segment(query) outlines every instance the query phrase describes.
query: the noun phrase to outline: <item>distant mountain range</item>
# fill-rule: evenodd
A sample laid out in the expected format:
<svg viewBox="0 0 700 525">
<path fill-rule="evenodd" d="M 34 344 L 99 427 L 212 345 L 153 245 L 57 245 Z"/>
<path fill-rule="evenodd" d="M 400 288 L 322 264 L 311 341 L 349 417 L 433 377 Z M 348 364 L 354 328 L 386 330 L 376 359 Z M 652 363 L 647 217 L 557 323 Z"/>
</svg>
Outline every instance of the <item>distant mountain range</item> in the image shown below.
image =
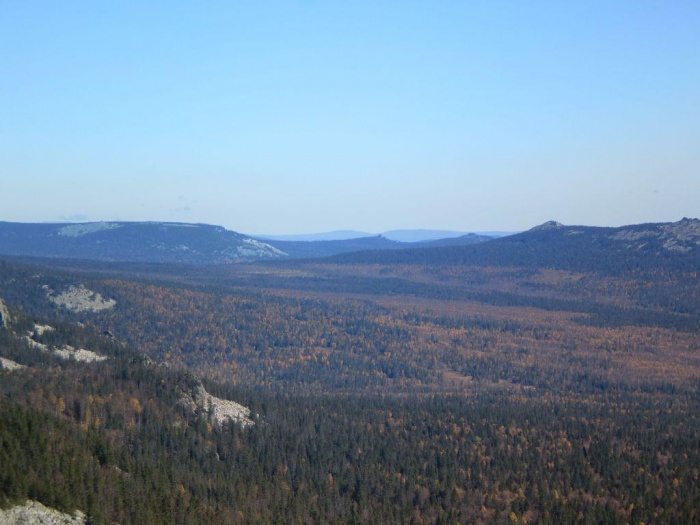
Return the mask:
<svg viewBox="0 0 700 525">
<path fill-rule="evenodd" d="M 480 235 L 488 237 L 495 237 L 499 235 L 482 232 L 466 232 L 446 230 L 416 229 L 401 229 L 399 230 L 393 230 L 382 233 L 381 235 L 391 240 L 402 242 L 411 243 L 438 241 L 450 239 L 461 238 L 467 235 Z"/>
<path fill-rule="evenodd" d="M 637 271 L 672 269 L 692 272 L 700 269 L 700 220 L 685 218 L 677 222 L 632 225 L 614 228 L 608 227 L 566 226 L 554 221 L 547 222 L 524 232 L 470 246 L 443 246 L 426 248 L 422 247 L 414 250 L 365 252 L 334 256 L 333 261 L 341 263 L 422 264 L 529 267 L 534 268 L 554 268 L 575 271 L 593 271 L 605 273 L 633 273 Z"/>
<path fill-rule="evenodd" d="M 8 255 L 121 262 L 204 264 L 222 264 L 235 262 L 330 257 L 329 262 L 342 264 L 355 263 L 496 266 L 543 268 L 614 273 L 632 273 L 639 270 L 671 268 L 696 272 L 700 267 L 700 219 L 684 219 L 674 223 L 643 224 L 613 228 L 563 225 L 552 221 L 518 234 L 496 238 L 471 233 L 462 236 L 421 242 L 400 242 L 380 235 L 350 239 L 313 241 L 257 239 L 217 226 L 198 224 L 155 222 L 111 222 L 64 224 L 32 224 L 0 222 L 0 255 Z"/>
<path fill-rule="evenodd" d="M 462 237 L 473 233 L 488 237 L 501 237 L 515 232 L 492 231 L 488 232 L 467 232 L 448 230 L 418 229 L 401 229 L 399 230 L 392 230 L 376 234 L 366 232 L 351 230 L 338 230 L 329 232 L 308 234 L 282 235 L 251 235 L 255 238 L 267 241 L 332 241 L 351 240 L 363 238 L 380 236 L 393 241 L 408 243 L 425 242 Z"/>
<path fill-rule="evenodd" d="M 217 264 L 247 261 L 319 257 L 364 250 L 391 250 L 452 244 L 470 244 L 486 241 L 491 237 L 468 234 L 461 237 L 420 243 L 407 243 L 394 241 L 382 236 L 369 236 L 348 239 L 303 241 L 295 240 L 272 240 L 252 237 L 213 225 L 161 222 L 116 222 L 35 224 L 0 222 L 0 255 L 6 255 L 92 260 L 120 262 L 140 262 L 202 264 Z"/>
<path fill-rule="evenodd" d="M 420 242 L 402 242 L 389 239 L 382 235 L 352 239 L 331 241 L 288 241 L 266 240 L 270 245 L 294 258 L 308 258 L 325 257 L 338 254 L 369 251 L 380 251 L 409 250 L 420 248 L 455 245 L 469 245 L 491 240 L 491 237 L 474 234 L 467 234 L 459 237 Z"/>
<path fill-rule="evenodd" d="M 206 264 L 225 263 L 246 260 L 277 259 L 288 255 L 268 244 L 218 226 L 194 224 L 156 222 L 109 222 L 66 224 L 32 224 L 0 222 L 0 254 L 24 256 L 83 259 L 123 262 L 170 262 L 194 264 Z"/>
<path fill-rule="evenodd" d="M 252 237 L 267 241 L 290 241 L 294 242 L 299 241 L 305 242 L 310 241 L 336 241 L 349 240 L 375 236 L 375 234 L 360 231 L 350 230 L 336 230 L 329 232 L 306 234 L 272 235 L 252 235 Z"/>
</svg>

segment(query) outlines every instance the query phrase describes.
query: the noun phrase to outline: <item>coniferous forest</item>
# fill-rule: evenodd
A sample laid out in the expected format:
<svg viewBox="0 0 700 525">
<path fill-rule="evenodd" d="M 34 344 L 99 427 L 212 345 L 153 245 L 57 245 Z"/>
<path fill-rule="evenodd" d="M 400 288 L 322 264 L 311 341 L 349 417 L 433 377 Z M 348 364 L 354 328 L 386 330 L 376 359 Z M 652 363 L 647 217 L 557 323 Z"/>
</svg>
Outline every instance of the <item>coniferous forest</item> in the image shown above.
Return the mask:
<svg viewBox="0 0 700 525">
<path fill-rule="evenodd" d="M 9 259 L 0 263 L 0 296 L 5 304 L 0 327 L 0 357 L 13 365 L 0 367 L 0 506 L 6 508 L 29 499 L 68 512 L 82 510 L 90 523 L 300 523 L 450 523 L 700 523 L 700 312 L 697 274 L 685 268 L 649 266 L 610 273 L 555 267 L 430 265 L 423 262 L 299 261 L 203 267 Z M 182 401 L 199 388 L 250 408 L 252 424 L 213 420 L 205 409 Z M 89 304 L 81 307 L 61 299 L 68 290 L 88 290 Z"/>
</svg>

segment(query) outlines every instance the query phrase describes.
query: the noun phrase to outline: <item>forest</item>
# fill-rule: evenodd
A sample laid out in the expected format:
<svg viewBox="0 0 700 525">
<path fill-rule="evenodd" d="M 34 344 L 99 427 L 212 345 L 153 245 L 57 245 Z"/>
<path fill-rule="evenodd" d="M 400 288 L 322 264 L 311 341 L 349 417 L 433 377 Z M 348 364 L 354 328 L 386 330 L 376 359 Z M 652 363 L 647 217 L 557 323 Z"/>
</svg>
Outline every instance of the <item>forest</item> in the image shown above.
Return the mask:
<svg viewBox="0 0 700 525">
<path fill-rule="evenodd" d="M 66 511 L 82 509 L 91 523 L 621 523 L 698 523 L 700 519 L 700 306 L 697 276 L 685 268 L 653 268 L 622 274 L 530 267 L 295 261 L 203 267 L 8 259 L 0 263 L 0 295 L 9 309 L 10 323 L 0 330 L 0 356 L 28 368 L 0 371 L 0 506 L 6 507 L 29 498 Z M 185 411 L 178 396 L 200 380 L 212 394 L 244 404 L 255 416 L 255 425 L 214 424 L 202 414 Z M 116 302 L 114 309 L 76 311 L 51 301 L 51 294 L 80 285 Z M 86 348 L 108 358 L 90 363 L 62 359 L 39 346 Z"/>
</svg>

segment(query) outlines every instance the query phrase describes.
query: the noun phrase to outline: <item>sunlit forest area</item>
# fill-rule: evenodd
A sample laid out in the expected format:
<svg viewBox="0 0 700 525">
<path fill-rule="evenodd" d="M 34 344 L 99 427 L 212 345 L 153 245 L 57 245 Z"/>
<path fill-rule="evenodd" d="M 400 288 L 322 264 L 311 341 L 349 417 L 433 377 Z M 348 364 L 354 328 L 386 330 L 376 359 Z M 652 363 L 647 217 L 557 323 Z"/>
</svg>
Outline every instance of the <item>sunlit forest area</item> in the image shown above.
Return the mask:
<svg viewBox="0 0 700 525">
<path fill-rule="evenodd" d="M 0 355 L 29 368 L 0 372 L 1 506 L 30 498 L 67 511 L 83 509 L 92 523 L 685 523 L 700 521 L 700 337 L 698 333 L 697 287 L 691 275 L 652 270 L 636 276 L 525 268 L 296 262 L 197 268 L 158 265 L 60 264 L 18 260 L 2 263 L 1 293 L 13 321 L 0 332 Z M 255 424 L 245 428 L 236 424 L 214 425 L 202 414 L 188 412 L 177 402 L 181 393 L 200 379 L 213 394 L 245 404 L 255 416 Z M 116 307 L 97 312 L 75 312 L 47 300 L 46 289 L 59 290 L 80 284 L 116 301 Z M 35 343 L 89 348 L 109 358 L 90 364 L 58 359 L 20 337 L 28 332 Z M 39 333 L 35 327 L 45 325 L 56 329 Z"/>
</svg>

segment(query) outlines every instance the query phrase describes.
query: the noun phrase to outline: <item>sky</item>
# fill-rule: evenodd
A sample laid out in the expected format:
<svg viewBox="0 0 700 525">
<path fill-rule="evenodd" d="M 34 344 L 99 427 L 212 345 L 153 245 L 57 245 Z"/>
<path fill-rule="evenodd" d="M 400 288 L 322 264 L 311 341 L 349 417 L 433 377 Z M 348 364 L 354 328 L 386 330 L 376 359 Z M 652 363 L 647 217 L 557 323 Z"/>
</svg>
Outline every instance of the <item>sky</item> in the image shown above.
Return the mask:
<svg viewBox="0 0 700 525">
<path fill-rule="evenodd" d="M 519 231 L 552 219 L 567 224 L 610 226 L 700 217 L 700 1 L 567 1 L 326 1 L 322 0 L 132 1 L 107 2 L 0 0 L 0 220 L 27 222 L 143 220 L 210 223 L 248 234 L 291 234 L 350 229 L 374 232 L 406 228 Z"/>
</svg>

